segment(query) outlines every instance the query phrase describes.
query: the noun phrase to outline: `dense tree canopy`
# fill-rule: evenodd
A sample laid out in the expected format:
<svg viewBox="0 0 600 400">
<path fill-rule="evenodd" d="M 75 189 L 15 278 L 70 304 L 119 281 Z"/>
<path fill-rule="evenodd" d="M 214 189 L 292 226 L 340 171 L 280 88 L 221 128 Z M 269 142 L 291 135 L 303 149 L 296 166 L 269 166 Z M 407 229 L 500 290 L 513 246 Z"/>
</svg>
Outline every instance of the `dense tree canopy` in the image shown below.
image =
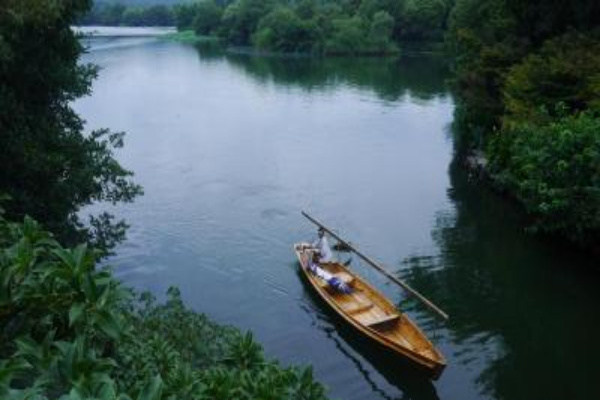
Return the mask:
<svg viewBox="0 0 600 400">
<path fill-rule="evenodd" d="M 457 88 L 461 97 L 469 108 L 476 111 L 473 116 L 474 120 L 484 122 L 488 127 L 499 123 L 504 112 L 504 88 L 510 69 L 522 62 L 528 55 L 538 52 L 546 42 L 571 32 L 569 36 L 562 39 L 562 47 L 558 41 L 543 50 L 546 58 L 572 44 L 579 48 L 579 54 L 573 53 L 564 58 L 562 68 L 576 70 L 586 63 L 577 60 L 576 56 L 591 57 L 583 53 L 593 53 L 591 38 L 582 44 L 582 36 L 596 36 L 589 33 L 595 28 L 600 26 L 600 3 L 592 0 L 579 0 L 571 2 L 548 2 L 541 0 L 518 1 L 500 0 L 457 0 L 450 16 L 447 37 L 448 46 L 453 51 L 457 64 Z M 584 67 L 585 71 L 579 72 L 579 76 L 588 75 L 593 67 Z M 557 101 L 563 101 L 558 94 Z M 532 59 L 526 62 L 533 63 Z M 486 105 L 483 109 L 480 104 Z"/>
<path fill-rule="evenodd" d="M 223 10 L 214 0 L 207 0 L 196 4 L 195 13 L 195 17 L 192 22 L 195 31 L 201 35 L 212 35 L 219 26 Z"/>
<path fill-rule="evenodd" d="M 576 32 L 570 32 L 566 34 L 544 42 L 539 51 L 529 54 L 521 62 L 510 69 L 506 77 L 503 95 L 507 116 L 506 120 L 546 122 L 554 116 L 555 107 L 559 104 L 570 113 L 587 110 L 600 113 L 600 41 L 597 34 L 586 35 Z"/>
<path fill-rule="evenodd" d="M 119 3 L 101 4 L 79 22 L 85 24 L 114 25 L 176 25 L 179 30 L 194 30 L 199 35 L 218 35 L 226 44 L 236 46 L 254 46 L 260 49 L 281 52 L 299 52 L 317 54 L 338 54 L 350 55 L 395 53 L 402 41 L 442 42 L 453 0 L 362 0 L 358 1 L 342 0 L 302 0 L 298 1 L 280 0 L 198 0 L 179 4 L 168 10 L 161 6 L 146 8 L 126 7 Z"/>
<path fill-rule="evenodd" d="M 114 223 L 108 214 L 91 218 L 91 228 L 84 228 L 77 214 L 81 207 L 96 201 L 120 202 L 133 200 L 142 190 L 130 180 L 132 173 L 121 166 L 113 157 L 113 149 L 122 146 L 123 135 L 105 130 L 84 134 L 84 121 L 71 109 L 71 101 L 90 93 L 91 80 L 96 76 L 96 67 L 77 63 L 83 48 L 69 26 L 90 6 L 91 1 L 49 2 L 38 0 L 8 0 L 0 4 L 0 108 L 0 161 L 3 166 L 0 176 L 0 192 L 10 197 L 4 206 L 11 217 L 19 217 L 28 214 L 37 218 L 62 237 L 70 241 L 86 239 L 94 240 L 99 246 L 109 247 L 122 237 L 125 227 L 124 223 Z"/>
<path fill-rule="evenodd" d="M 316 54 L 345 54 L 349 55 L 370 54 L 384 54 L 396 51 L 396 46 L 392 39 L 395 26 L 395 18 L 388 10 L 387 2 L 373 0 L 365 0 L 361 2 L 335 1 L 318 2 L 311 0 L 305 0 L 298 2 L 274 1 L 266 2 L 254 2 L 250 0 L 238 0 L 228 5 L 225 9 L 218 34 L 231 44 L 238 45 L 253 45 L 261 49 L 283 52 L 300 52 Z"/>
<path fill-rule="evenodd" d="M 457 0 L 450 17 L 447 42 L 455 57 L 458 101 L 456 124 L 461 151 L 477 147 L 485 149 L 491 162 L 490 171 L 497 182 L 521 202 L 532 217 L 535 230 L 561 235 L 576 242 L 590 245 L 600 239 L 600 206 L 598 173 L 600 166 L 599 104 L 600 86 L 600 3 L 592 0 L 579 0 L 568 2 L 549 2 L 541 0 Z"/>
<path fill-rule="evenodd" d="M 301 19 L 290 7 L 277 7 L 260 19 L 258 26 L 252 37 L 252 41 L 255 46 L 261 49 L 270 49 L 285 52 L 307 52 L 309 53 L 319 51 L 315 47 L 319 41 L 319 31 L 312 21 Z"/>
</svg>

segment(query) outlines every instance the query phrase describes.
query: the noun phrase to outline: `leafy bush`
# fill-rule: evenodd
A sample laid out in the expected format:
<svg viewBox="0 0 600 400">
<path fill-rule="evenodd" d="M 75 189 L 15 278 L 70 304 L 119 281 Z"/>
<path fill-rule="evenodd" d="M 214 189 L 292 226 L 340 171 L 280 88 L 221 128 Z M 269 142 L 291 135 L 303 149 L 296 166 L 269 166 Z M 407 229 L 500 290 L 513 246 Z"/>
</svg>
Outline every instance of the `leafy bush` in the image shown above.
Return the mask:
<svg viewBox="0 0 600 400">
<path fill-rule="evenodd" d="M 208 35 L 213 33 L 217 29 L 220 24 L 223 11 L 221 7 L 216 4 L 215 0 L 204 0 L 196 4 L 196 16 L 193 23 L 196 33 L 200 35 Z"/>
<path fill-rule="evenodd" d="M 515 126 L 509 131 L 502 134 L 491 144 L 492 167 L 497 171 L 500 182 L 510 189 L 525 206 L 528 212 L 536 218 L 534 228 L 545 232 L 557 233 L 581 244 L 591 244 L 600 237 L 600 134 L 600 119 L 587 113 L 563 117 L 545 126 L 523 123 Z"/>
<path fill-rule="evenodd" d="M 452 0 L 429 0 L 420 3 L 412 0 L 394 1 L 385 0 L 331 1 L 302 0 L 295 2 L 283 2 L 272 0 L 237 0 L 223 3 L 212 0 L 204 0 L 198 3 L 176 7 L 177 25 L 180 30 L 190 29 L 194 18 L 196 22 L 196 31 L 200 34 L 216 33 L 226 43 L 236 46 L 253 46 L 261 49 L 287 53 L 298 53 L 345 55 L 381 55 L 398 52 L 396 40 L 441 40 Z"/>
<path fill-rule="evenodd" d="M 584 35 L 575 32 L 571 32 L 545 43 L 539 52 L 532 53 L 521 62 L 512 68 L 506 78 L 504 97 L 509 121 L 536 121 L 542 123 L 552 119 L 554 116 L 555 104 L 562 103 L 570 113 L 591 109 L 600 112 L 600 40 L 591 35 Z"/>
<path fill-rule="evenodd" d="M 448 15 L 452 4 L 446 0 L 403 0 L 399 20 L 400 37 L 404 40 L 418 40 L 439 39 L 443 37 L 443 33 Z"/>
<path fill-rule="evenodd" d="M 311 369 L 283 368 L 264 358 L 261 347 L 254 341 L 250 333 L 242 334 L 234 328 L 215 325 L 203 315 L 184 308 L 178 289 L 170 288 L 166 304 L 157 304 L 149 293 L 142 294 L 137 301 L 133 293 L 116 281 L 107 269 L 97 269 L 95 264 L 98 254 L 83 244 L 73 249 L 65 249 L 29 217 L 22 224 L 8 223 L 0 217 L 0 324 L 4 327 L 0 333 L 0 398 L 9 400 L 26 398 L 47 399 L 138 399 L 142 400 L 173 399 L 325 399 L 323 387 L 313 381 Z"/>
<path fill-rule="evenodd" d="M 333 27 L 333 34 L 327 39 L 325 52 L 328 54 L 344 54 L 357 55 L 363 52 L 366 46 L 366 39 L 368 35 L 368 21 L 359 16 L 340 18 L 332 21 Z"/>
<path fill-rule="evenodd" d="M 291 8 L 285 7 L 277 7 L 260 20 L 256 32 L 253 36 L 253 43 L 257 48 L 285 52 L 303 52 L 310 53 L 318 46 L 318 28 L 309 21 L 305 21 L 300 19 Z"/>
<path fill-rule="evenodd" d="M 275 3 L 274 0 L 239 0 L 232 3 L 225 9 L 222 20 L 222 24 L 220 28 L 220 36 L 225 37 L 230 44 L 237 45 L 251 45 L 251 37 L 258 25 L 259 21 L 273 9 Z"/>
<path fill-rule="evenodd" d="M 175 5 L 173 9 L 175 24 L 178 30 L 181 31 L 193 29 L 194 22 L 198 12 L 198 2 L 192 3 L 183 3 Z"/>
<path fill-rule="evenodd" d="M 454 121 L 457 150 L 463 154 L 474 149 L 487 148 L 492 175 L 500 186 L 522 202 L 534 221 L 534 230 L 558 234 L 578 243 L 593 245 L 599 232 L 598 177 L 598 117 L 600 113 L 600 37 L 597 28 L 600 21 L 600 3 L 592 0 L 578 0 L 554 3 L 537 0 L 510 2 L 499 0 L 456 0 L 450 16 L 446 44 L 455 54 L 457 105 Z"/>
<path fill-rule="evenodd" d="M 114 151 L 123 145 L 123 134 L 100 130 L 91 133 L 84 131 L 84 122 L 73 110 L 71 102 L 90 93 L 92 81 L 98 71 L 96 67 L 78 62 L 83 48 L 70 26 L 92 5 L 90 0 L 75 0 L 67 2 L 8 0 L 0 3 L 0 140 L 0 162 L 3 167 L 0 176 L 0 193 L 9 194 L 12 200 L 6 203 L 7 213 L 16 220 L 31 214 L 48 226 L 65 241 L 72 243 L 95 240 L 96 245 L 106 250 L 124 237 L 125 223 L 114 223 L 108 214 L 96 216 L 90 220 L 91 228 L 84 228 L 80 212 L 81 208 L 94 202 L 105 201 L 113 203 L 133 201 L 143 190 L 130 179 L 133 173 L 122 166 L 114 157 Z"/>
<path fill-rule="evenodd" d="M 324 53 L 336 55 L 378 55 L 390 53 L 397 51 L 396 45 L 392 42 L 391 38 L 394 26 L 394 19 L 390 14 L 384 11 L 379 11 L 374 13 L 371 20 L 361 16 L 357 15 L 350 18 L 346 17 L 334 19 L 332 22 L 332 27 L 331 32 L 327 39 Z"/>
<path fill-rule="evenodd" d="M 395 23 L 393 17 L 385 11 L 378 11 L 373 14 L 368 38 L 370 47 L 373 51 L 383 53 L 394 51 L 396 47 L 392 40 L 392 35 Z"/>
</svg>

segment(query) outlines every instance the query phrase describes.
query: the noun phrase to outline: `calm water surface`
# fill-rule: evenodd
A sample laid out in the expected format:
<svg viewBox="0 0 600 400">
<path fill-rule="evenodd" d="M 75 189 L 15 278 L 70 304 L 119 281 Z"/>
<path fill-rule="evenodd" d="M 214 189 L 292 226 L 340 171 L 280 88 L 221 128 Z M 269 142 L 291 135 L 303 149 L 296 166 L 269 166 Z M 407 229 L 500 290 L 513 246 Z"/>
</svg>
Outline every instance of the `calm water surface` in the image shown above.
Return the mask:
<svg viewBox="0 0 600 400">
<path fill-rule="evenodd" d="M 119 277 L 129 284 L 161 294 L 171 285 L 179 286 L 188 305 L 220 322 L 252 330 L 264 346 L 267 354 L 286 364 L 313 364 L 316 377 L 327 386 L 330 397 L 342 399 L 591 399 L 597 389 L 600 327 L 597 277 L 575 269 L 593 262 L 525 235 L 511 206 L 469 181 L 463 172 L 453 166 L 450 127 L 455 104 L 445 85 L 448 74 L 439 59 L 429 56 L 407 56 L 398 60 L 290 59 L 227 55 L 151 38 L 117 36 L 92 39 L 85 60 L 103 67 L 92 96 L 75 104 L 91 129 L 104 127 L 127 132 L 126 146 L 117 156 L 135 174 L 147 194 L 135 203 L 112 210 L 131 224 L 129 238 L 110 261 Z M 429 333 L 449 361 L 442 379 L 432 383 L 383 356 L 348 329 L 315 298 L 298 273 L 292 243 L 314 237 L 314 228 L 299 215 L 302 208 L 314 213 L 442 306 L 452 318 L 444 325 L 355 258 L 351 265 L 403 308 Z"/>
</svg>

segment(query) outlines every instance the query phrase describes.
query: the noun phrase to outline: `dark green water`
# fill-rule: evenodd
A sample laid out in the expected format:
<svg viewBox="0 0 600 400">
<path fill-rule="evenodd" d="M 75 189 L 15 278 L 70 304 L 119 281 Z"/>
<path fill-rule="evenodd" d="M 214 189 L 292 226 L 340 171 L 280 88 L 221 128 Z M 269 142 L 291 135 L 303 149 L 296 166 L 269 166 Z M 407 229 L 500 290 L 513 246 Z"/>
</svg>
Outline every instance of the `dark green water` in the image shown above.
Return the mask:
<svg viewBox="0 0 600 400">
<path fill-rule="evenodd" d="M 221 322 L 252 330 L 270 355 L 285 364 L 312 364 L 317 378 L 327 386 L 331 397 L 342 399 L 594 399 L 600 370 L 595 363 L 600 354 L 595 340 L 600 334 L 598 277 L 588 272 L 592 260 L 525 235 L 516 212 L 509 204 L 469 181 L 463 172 L 452 165 L 451 125 L 454 102 L 445 85 L 448 74 L 438 58 L 425 56 L 404 57 L 398 60 L 322 60 L 267 58 L 223 54 L 153 39 L 119 37 L 94 40 L 85 59 L 103 67 L 92 96 L 77 103 L 75 108 L 87 119 L 89 128 L 107 127 L 128 132 L 125 149 L 118 154 L 125 165 L 137 172 L 137 181 L 145 187 L 146 195 L 134 204 L 113 210 L 132 224 L 128 240 L 110 261 L 119 277 L 131 285 L 163 294 L 170 285 L 178 285 L 187 304 Z M 311 293 L 298 274 L 292 243 L 313 237 L 314 229 L 299 213 L 308 209 L 439 304 L 452 316 L 448 323 L 441 323 L 356 259 L 351 263 L 357 271 L 404 308 L 431 336 L 449 361 L 442 379 L 432 383 L 379 352 L 338 321 Z"/>
</svg>

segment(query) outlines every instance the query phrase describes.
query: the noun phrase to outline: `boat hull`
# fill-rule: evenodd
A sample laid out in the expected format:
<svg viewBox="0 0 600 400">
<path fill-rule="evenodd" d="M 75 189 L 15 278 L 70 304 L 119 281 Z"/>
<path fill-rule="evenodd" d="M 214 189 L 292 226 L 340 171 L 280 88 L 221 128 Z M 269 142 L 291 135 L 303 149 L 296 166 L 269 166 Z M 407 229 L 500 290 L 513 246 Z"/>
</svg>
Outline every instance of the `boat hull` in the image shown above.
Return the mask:
<svg viewBox="0 0 600 400">
<path fill-rule="evenodd" d="M 317 295 L 331 307 L 343 320 L 380 347 L 398 356 L 403 360 L 424 371 L 434 380 L 440 377 L 446 365 L 444 358 L 440 353 L 408 316 L 399 312 L 390 301 L 356 274 L 349 270 L 339 263 L 325 263 L 320 265 L 323 269 L 345 281 L 352 287 L 353 293 L 349 295 L 334 291 L 323 281 L 308 270 L 307 266 L 311 251 L 306 249 L 306 243 L 295 244 L 294 249 L 301 267 L 301 273 Z"/>
</svg>

